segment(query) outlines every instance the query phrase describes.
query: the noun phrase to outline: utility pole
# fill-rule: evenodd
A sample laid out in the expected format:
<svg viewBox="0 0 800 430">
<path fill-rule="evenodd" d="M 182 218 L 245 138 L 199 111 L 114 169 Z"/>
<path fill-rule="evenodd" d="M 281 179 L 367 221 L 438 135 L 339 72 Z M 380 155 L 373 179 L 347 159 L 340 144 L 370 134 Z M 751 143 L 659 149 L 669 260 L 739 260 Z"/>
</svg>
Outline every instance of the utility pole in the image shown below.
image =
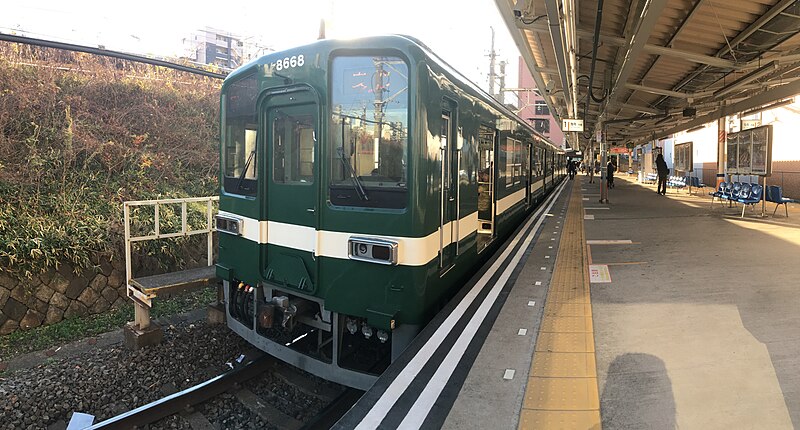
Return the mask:
<svg viewBox="0 0 800 430">
<path fill-rule="evenodd" d="M 494 27 L 490 27 L 492 35 L 491 42 L 491 49 L 489 55 L 490 60 L 489 81 L 489 92 L 490 96 L 495 97 L 494 85 L 496 77 L 495 70 L 496 53 L 494 48 L 495 42 L 495 32 L 493 28 Z"/>
<path fill-rule="evenodd" d="M 375 63 L 375 87 L 372 89 L 375 95 L 374 108 L 375 121 L 374 128 L 374 145 L 373 154 L 374 168 L 379 169 L 379 159 L 380 143 L 382 131 L 382 127 L 384 118 L 384 105 L 385 101 L 383 100 L 384 86 L 384 75 L 383 62 L 376 60 Z"/>
<path fill-rule="evenodd" d="M 504 103 L 505 79 L 506 75 L 505 70 L 507 63 L 506 61 L 500 61 L 499 65 L 500 71 L 499 80 L 499 84 L 498 101 Z"/>
</svg>

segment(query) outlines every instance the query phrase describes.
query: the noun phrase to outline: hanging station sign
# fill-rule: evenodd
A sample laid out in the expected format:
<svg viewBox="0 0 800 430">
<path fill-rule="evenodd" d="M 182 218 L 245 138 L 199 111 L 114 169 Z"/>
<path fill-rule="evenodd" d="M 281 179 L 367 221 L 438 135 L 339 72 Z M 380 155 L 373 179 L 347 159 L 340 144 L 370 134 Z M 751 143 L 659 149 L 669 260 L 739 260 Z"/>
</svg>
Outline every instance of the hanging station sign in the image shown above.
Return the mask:
<svg viewBox="0 0 800 430">
<path fill-rule="evenodd" d="M 727 162 L 726 167 L 727 174 L 744 175 L 771 176 L 772 136 L 772 126 L 768 125 L 742 131 L 735 133 L 728 133 L 726 145 Z"/>
<path fill-rule="evenodd" d="M 584 124 L 583 120 L 579 119 L 562 119 L 562 131 L 567 132 L 584 132 Z"/>
<path fill-rule="evenodd" d="M 675 171 L 688 172 L 693 172 L 693 142 L 685 142 L 687 143 L 675 144 L 674 149 L 673 162 Z"/>
</svg>

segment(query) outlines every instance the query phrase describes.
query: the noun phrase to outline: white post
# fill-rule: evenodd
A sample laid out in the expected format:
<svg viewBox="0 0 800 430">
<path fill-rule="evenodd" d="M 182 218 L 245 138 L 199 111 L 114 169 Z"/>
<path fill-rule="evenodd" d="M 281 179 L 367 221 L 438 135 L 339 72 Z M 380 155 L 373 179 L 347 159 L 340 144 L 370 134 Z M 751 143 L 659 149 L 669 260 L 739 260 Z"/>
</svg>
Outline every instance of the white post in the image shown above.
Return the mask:
<svg viewBox="0 0 800 430">
<path fill-rule="evenodd" d="M 207 243 L 207 250 L 208 256 L 207 258 L 208 266 L 212 266 L 213 262 L 213 222 L 212 209 L 213 211 L 212 199 L 207 200 L 207 223 L 208 230 Z"/>
<path fill-rule="evenodd" d="M 181 203 L 182 209 L 182 232 L 185 237 L 187 234 L 187 203 L 188 202 L 184 201 Z"/>
<path fill-rule="evenodd" d="M 130 229 L 130 208 L 126 201 L 124 204 L 124 223 L 125 245 L 125 253 L 126 275 L 126 288 L 132 276 L 131 252 Z"/>
<path fill-rule="evenodd" d="M 160 228 L 159 207 L 159 203 L 155 203 L 155 233 L 156 237 L 160 237 Z"/>
</svg>

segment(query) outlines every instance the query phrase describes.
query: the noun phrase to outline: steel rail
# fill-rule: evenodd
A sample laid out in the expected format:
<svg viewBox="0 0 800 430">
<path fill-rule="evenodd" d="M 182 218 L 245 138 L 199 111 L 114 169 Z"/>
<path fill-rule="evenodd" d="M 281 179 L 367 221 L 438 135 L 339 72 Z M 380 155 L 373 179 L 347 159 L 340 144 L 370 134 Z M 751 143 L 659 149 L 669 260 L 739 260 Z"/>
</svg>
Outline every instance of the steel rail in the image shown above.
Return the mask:
<svg viewBox="0 0 800 430">
<path fill-rule="evenodd" d="M 327 430 L 333 427 L 350 409 L 362 396 L 365 392 L 352 388 L 348 388 L 319 413 L 316 417 L 302 427 L 301 430 Z"/>
<path fill-rule="evenodd" d="M 208 71 L 198 68 L 142 56 L 98 48 L 67 43 L 7 34 L 0 33 L 0 41 L 11 42 L 65 50 L 81 52 L 148 64 L 173 69 L 218 79 L 224 79 L 228 75 Z"/>
<path fill-rule="evenodd" d="M 266 353 L 246 365 L 237 369 L 232 370 L 190 388 L 155 401 L 88 427 L 88 430 L 103 429 L 128 429 L 139 428 L 164 418 L 178 413 L 190 407 L 204 402 L 225 392 L 235 385 L 258 376 L 276 363 L 276 359 Z"/>
</svg>

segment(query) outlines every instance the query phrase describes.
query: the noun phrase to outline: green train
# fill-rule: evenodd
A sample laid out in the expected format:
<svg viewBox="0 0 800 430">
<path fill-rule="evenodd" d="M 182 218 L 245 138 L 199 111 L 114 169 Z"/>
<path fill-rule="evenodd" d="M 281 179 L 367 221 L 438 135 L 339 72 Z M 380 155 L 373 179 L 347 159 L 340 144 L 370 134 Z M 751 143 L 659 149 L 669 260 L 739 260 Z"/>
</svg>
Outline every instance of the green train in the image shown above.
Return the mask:
<svg viewBox="0 0 800 430">
<path fill-rule="evenodd" d="M 565 154 L 499 102 L 468 81 L 416 40 L 405 36 L 385 36 L 342 41 L 322 40 L 309 45 L 267 55 L 233 72 L 224 82 L 221 94 L 221 190 L 217 228 L 220 233 L 217 275 L 223 280 L 228 326 L 263 351 L 328 380 L 366 390 L 443 305 L 566 174 Z"/>
</svg>

